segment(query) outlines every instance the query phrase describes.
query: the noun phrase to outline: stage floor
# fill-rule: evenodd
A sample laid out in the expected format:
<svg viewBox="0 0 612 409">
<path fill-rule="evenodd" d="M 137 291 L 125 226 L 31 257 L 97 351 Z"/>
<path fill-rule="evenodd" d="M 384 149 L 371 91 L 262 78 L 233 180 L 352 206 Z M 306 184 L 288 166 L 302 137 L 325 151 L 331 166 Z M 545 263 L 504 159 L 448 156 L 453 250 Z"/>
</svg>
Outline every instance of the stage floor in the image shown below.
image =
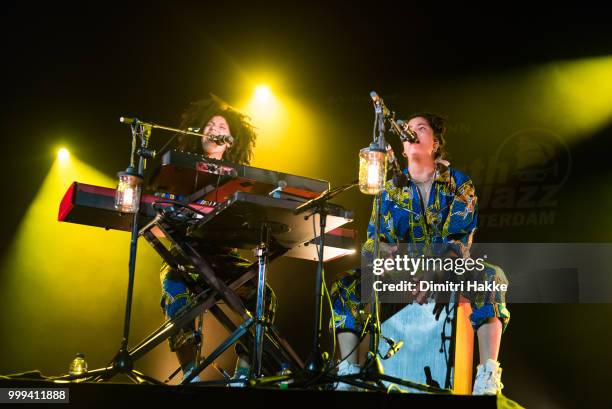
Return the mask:
<svg viewBox="0 0 612 409">
<path fill-rule="evenodd" d="M 430 407 L 453 407 L 457 406 L 475 408 L 521 408 L 518 404 L 502 396 L 432 395 L 428 394 L 363 392 L 344 392 L 290 389 L 286 390 L 263 388 L 237 388 L 202 386 L 158 386 L 111 382 L 107 383 L 66 383 L 60 384 L 47 381 L 15 380 L 0 380 L 3 396 L 7 396 L 5 389 L 26 388 L 69 388 L 69 406 L 93 408 L 107 408 L 133 404 L 139 407 L 158 407 L 162 405 L 172 407 L 189 404 L 205 405 L 209 408 L 217 407 L 222 408 L 273 408 L 277 407 L 290 408 L 304 407 L 321 408 L 399 408 L 417 407 L 412 405 L 426 405 Z M 57 403 L 66 408 L 66 403 Z"/>
</svg>

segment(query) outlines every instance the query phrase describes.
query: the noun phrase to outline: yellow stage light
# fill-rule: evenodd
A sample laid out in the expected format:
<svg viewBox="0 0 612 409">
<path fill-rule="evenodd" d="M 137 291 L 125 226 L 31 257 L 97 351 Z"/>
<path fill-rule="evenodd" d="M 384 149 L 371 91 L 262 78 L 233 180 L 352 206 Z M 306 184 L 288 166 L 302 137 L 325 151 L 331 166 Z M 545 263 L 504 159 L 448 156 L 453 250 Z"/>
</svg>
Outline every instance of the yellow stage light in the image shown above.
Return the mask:
<svg viewBox="0 0 612 409">
<path fill-rule="evenodd" d="M 265 103 L 269 101 L 271 96 L 271 92 L 268 86 L 261 84 L 263 85 L 259 85 L 255 88 L 255 92 L 254 92 L 256 100 L 262 103 Z"/>
<path fill-rule="evenodd" d="M 65 148 L 60 148 L 57 153 L 57 157 L 60 162 L 65 162 L 70 158 L 70 154 L 68 150 Z"/>
<path fill-rule="evenodd" d="M 316 127 L 317 118 L 309 108 L 293 96 L 284 92 L 283 80 L 269 75 L 258 75 L 258 81 L 246 83 L 244 99 L 236 106 L 250 117 L 258 135 L 252 166 L 313 177 L 320 177 L 317 158 L 321 142 L 319 135 L 323 135 L 323 130 Z M 306 156 L 303 152 L 310 152 Z M 258 84 L 253 88 L 253 84 Z"/>
</svg>

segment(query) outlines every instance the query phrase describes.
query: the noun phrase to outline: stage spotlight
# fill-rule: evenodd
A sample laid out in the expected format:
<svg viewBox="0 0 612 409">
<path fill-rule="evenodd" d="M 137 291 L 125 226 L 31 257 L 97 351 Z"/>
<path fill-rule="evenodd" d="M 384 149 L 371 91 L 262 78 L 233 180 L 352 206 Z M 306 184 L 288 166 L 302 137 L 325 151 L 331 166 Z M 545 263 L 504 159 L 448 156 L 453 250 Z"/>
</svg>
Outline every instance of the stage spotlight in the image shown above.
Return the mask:
<svg viewBox="0 0 612 409">
<path fill-rule="evenodd" d="M 268 86 L 261 84 L 263 85 L 258 85 L 255 89 L 255 96 L 256 100 L 262 103 L 268 102 L 271 96 L 271 92 Z"/>
<path fill-rule="evenodd" d="M 65 148 L 60 148 L 57 153 L 57 157 L 60 162 L 65 162 L 70 158 L 70 154 L 68 150 Z"/>
<path fill-rule="evenodd" d="M 245 83 L 243 99 L 236 105 L 239 110 L 249 116 L 256 130 L 258 137 L 251 165 L 268 169 L 314 177 L 318 175 L 319 169 L 316 157 L 317 153 L 302 154 L 302 152 L 320 152 L 324 142 L 324 138 L 329 128 L 321 129 L 314 125 L 320 123 L 320 118 L 303 103 L 287 92 L 287 81 L 277 75 L 267 73 L 266 75 L 260 74 L 256 78 Z"/>
</svg>

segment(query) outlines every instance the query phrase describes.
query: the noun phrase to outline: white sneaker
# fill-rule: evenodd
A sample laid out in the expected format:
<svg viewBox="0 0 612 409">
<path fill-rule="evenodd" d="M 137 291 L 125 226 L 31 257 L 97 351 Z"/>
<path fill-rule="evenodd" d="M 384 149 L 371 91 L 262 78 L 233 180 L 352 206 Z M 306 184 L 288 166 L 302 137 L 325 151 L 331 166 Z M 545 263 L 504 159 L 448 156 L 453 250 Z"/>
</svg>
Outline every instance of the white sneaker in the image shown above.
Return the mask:
<svg viewBox="0 0 612 409">
<path fill-rule="evenodd" d="M 476 377 L 473 390 L 473 395 L 495 395 L 500 394 L 503 387 L 501 380 L 502 369 L 497 361 L 488 358 L 484 365 L 478 365 Z"/>
<path fill-rule="evenodd" d="M 338 367 L 337 376 L 343 376 L 348 375 L 357 374 L 361 371 L 361 367 L 359 365 L 350 363 L 346 361 L 342 361 Z M 348 383 L 341 382 L 337 382 L 339 383 L 334 384 L 334 389 L 337 391 L 358 391 L 361 389 Z"/>
</svg>

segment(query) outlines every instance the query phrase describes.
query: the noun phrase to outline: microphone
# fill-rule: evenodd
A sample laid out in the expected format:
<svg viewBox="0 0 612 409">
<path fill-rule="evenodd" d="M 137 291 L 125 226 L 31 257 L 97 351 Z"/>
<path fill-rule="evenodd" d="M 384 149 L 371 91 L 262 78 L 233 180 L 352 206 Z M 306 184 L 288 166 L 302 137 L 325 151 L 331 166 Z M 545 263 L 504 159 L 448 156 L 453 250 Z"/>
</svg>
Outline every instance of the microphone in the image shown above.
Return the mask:
<svg viewBox="0 0 612 409">
<path fill-rule="evenodd" d="M 383 360 L 386 360 L 390 358 L 402 348 L 404 344 L 404 342 L 400 340 L 399 342 L 395 342 L 394 340 L 389 338 L 385 338 L 385 339 L 389 346 L 389 350 L 383 358 Z"/>
<path fill-rule="evenodd" d="M 232 145 L 234 141 L 234 138 L 230 135 L 220 135 L 202 134 L 203 136 L 219 145 L 226 143 L 230 145 Z M 189 127 L 188 126 L 187 131 L 197 133 L 201 133 L 202 129 L 204 128 L 196 127 Z"/>
<path fill-rule="evenodd" d="M 406 122 L 400 119 L 395 122 L 401 127 L 401 129 L 406 135 L 400 135 L 400 138 L 402 142 L 406 142 L 407 141 L 413 143 L 418 143 L 418 137 L 408 126 Z"/>
<path fill-rule="evenodd" d="M 219 145 L 226 143 L 230 145 L 232 145 L 234 141 L 234 138 L 230 135 L 203 135 L 214 142 Z"/>
</svg>

